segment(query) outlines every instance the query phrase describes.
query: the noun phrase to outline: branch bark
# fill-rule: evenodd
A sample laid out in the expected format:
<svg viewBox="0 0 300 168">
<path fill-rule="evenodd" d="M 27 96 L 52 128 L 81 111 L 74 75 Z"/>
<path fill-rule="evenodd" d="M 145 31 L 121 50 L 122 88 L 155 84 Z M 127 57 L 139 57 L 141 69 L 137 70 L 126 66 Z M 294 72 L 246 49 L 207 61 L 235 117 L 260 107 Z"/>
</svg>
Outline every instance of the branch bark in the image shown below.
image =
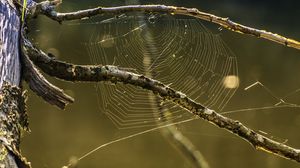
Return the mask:
<svg viewBox="0 0 300 168">
<path fill-rule="evenodd" d="M 0 91 L 0 142 L 1 140 L 0 147 L 0 166 L 8 168 L 27 168 L 31 167 L 29 162 L 20 154 L 19 143 L 20 145 L 21 131 L 25 130 L 29 132 L 28 123 L 28 119 L 26 111 L 25 100 L 26 102 L 26 97 L 24 93 L 22 93 L 21 89 L 15 86 L 11 86 L 9 83 L 4 83 Z"/>
<path fill-rule="evenodd" d="M 113 15 L 126 13 L 133 12 L 158 13 L 165 13 L 173 15 L 183 15 L 192 17 L 207 21 L 218 25 L 234 32 L 239 33 L 250 35 L 261 38 L 281 44 L 290 47 L 300 50 L 300 42 L 296 40 L 288 38 L 278 34 L 266 31 L 267 30 L 261 30 L 246 26 L 232 21 L 228 18 L 221 17 L 208 13 L 202 12 L 195 8 L 178 7 L 174 6 L 156 5 L 135 5 L 112 7 L 100 7 L 72 12 L 66 13 L 62 13 L 56 12 L 54 8 L 55 4 L 49 1 L 44 2 L 40 3 L 35 7 L 33 11 L 33 15 L 43 14 L 56 21 L 60 23 L 64 21 L 73 20 L 77 20 L 92 17 L 97 15 L 108 14 L 113 14 Z"/>
<path fill-rule="evenodd" d="M 61 109 L 64 109 L 67 104 L 69 103 L 73 103 L 74 99 L 63 92 L 63 90 L 55 86 L 49 82 L 47 80 L 38 70 L 31 61 L 28 57 L 27 51 L 23 47 L 21 48 L 22 52 L 23 74 L 25 80 L 28 84 L 31 90 L 35 92 L 38 96 L 42 97 L 45 101 L 53 105 L 55 105 Z M 22 29 L 21 32 L 22 30 L 21 36 L 25 33 Z"/>
<path fill-rule="evenodd" d="M 55 105 L 61 109 L 64 109 L 67 104 L 70 103 L 74 102 L 74 99 L 63 92 L 63 90 L 55 86 L 49 82 L 47 80 L 38 70 L 28 57 L 25 50 L 21 47 L 21 61 L 23 70 L 22 73 L 24 79 L 28 84 L 31 90 L 35 92 L 38 96 L 42 97 L 45 101 L 53 105 Z M 27 28 L 25 23 L 24 21 L 20 27 L 20 22 L 19 25 L 20 29 L 19 27 L 17 34 L 22 36 L 24 35 Z M 27 0 L 27 8 L 31 8 L 36 6 L 37 4 L 32 0 Z M 23 9 L 23 7 L 19 2 L 15 4 L 20 8 Z M 29 9 L 26 13 L 26 19 L 29 14 L 30 10 Z M 18 38 L 14 40 L 17 44 L 20 43 L 18 39 Z M 19 53 L 19 48 L 16 49 L 17 53 Z M 19 67 L 20 69 L 20 64 Z"/>
<path fill-rule="evenodd" d="M 240 122 L 226 117 L 212 110 L 207 108 L 191 99 L 184 94 L 156 80 L 146 77 L 142 75 L 126 71 L 118 67 L 110 65 L 86 65 L 88 66 L 80 65 L 76 65 L 55 60 L 53 57 L 50 57 L 40 50 L 34 47 L 29 40 L 23 38 L 23 43 L 32 61 L 47 74 L 64 80 L 76 82 L 76 81 L 99 82 L 108 82 L 116 84 L 120 83 L 133 85 L 151 91 L 155 94 L 163 98 L 164 101 L 171 101 L 199 117 L 242 138 L 251 144 L 257 149 L 271 153 L 295 161 L 300 162 L 300 150 L 291 147 L 279 142 L 275 141 L 264 136 L 247 127 Z"/>
</svg>

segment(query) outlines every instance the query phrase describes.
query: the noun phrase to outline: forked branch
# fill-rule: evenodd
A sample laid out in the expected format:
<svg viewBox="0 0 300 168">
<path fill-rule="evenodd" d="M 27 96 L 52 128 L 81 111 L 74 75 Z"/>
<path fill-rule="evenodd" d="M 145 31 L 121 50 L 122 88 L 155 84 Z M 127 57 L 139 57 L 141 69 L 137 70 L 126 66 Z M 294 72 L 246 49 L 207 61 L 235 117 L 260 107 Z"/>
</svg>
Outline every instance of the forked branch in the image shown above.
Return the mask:
<svg viewBox="0 0 300 168">
<path fill-rule="evenodd" d="M 33 91 L 38 95 L 44 99 L 45 101 L 62 109 L 64 109 L 67 104 L 75 102 L 74 101 L 74 99 L 63 92 L 63 90 L 59 88 L 47 81 L 47 80 L 39 71 L 28 57 L 28 52 L 25 47 L 21 47 L 22 53 L 22 57 L 23 75 L 24 79 L 28 84 L 32 91 Z M 24 34 L 24 30 L 22 30 L 21 34 L 21 38 Z M 21 40 L 21 45 L 24 46 L 24 43 L 23 45 Z"/>
<path fill-rule="evenodd" d="M 165 13 L 175 15 L 181 15 L 190 16 L 196 18 L 214 23 L 222 27 L 235 32 L 250 35 L 261 38 L 281 44 L 290 47 L 300 50 L 300 42 L 296 40 L 288 38 L 278 34 L 266 31 L 267 30 L 261 30 L 246 26 L 232 21 L 228 18 L 221 17 L 208 13 L 202 12 L 195 8 L 178 7 L 174 6 L 156 5 L 135 5 L 112 7 L 100 7 L 73 12 L 67 13 L 60 13 L 55 11 L 53 2 L 47 1 L 38 4 L 34 9 L 35 9 L 33 13 L 36 15 L 39 14 L 43 14 L 59 22 L 71 20 L 77 20 L 92 17 L 98 15 L 109 14 L 113 14 L 113 15 L 126 13 L 133 12 L 158 13 Z"/>
<path fill-rule="evenodd" d="M 52 76 L 69 81 L 80 81 L 99 82 L 103 81 L 117 84 L 118 83 L 128 84 L 140 87 L 153 92 L 153 93 L 162 97 L 164 101 L 171 101 L 199 117 L 221 128 L 223 128 L 232 133 L 244 139 L 258 149 L 284 157 L 295 161 L 300 162 L 300 150 L 291 147 L 279 142 L 275 141 L 264 136 L 247 127 L 240 122 L 226 117 L 207 108 L 188 97 L 184 94 L 156 80 L 146 77 L 142 75 L 126 71 L 116 66 L 108 65 L 76 65 L 55 60 L 56 59 L 51 58 L 43 52 L 32 45 L 29 40 L 23 38 L 23 44 L 32 61 L 46 73 Z"/>
</svg>

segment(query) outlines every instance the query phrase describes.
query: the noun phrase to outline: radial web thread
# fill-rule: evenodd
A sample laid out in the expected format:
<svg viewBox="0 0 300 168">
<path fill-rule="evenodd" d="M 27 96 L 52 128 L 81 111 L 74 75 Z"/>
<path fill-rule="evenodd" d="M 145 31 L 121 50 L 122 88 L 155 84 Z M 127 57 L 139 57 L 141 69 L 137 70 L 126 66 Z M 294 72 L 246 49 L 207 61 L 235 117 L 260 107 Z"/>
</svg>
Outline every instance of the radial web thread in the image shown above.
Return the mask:
<svg viewBox="0 0 300 168">
<path fill-rule="evenodd" d="M 238 76 L 237 61 L 235 55 L 231 52 L 218 34 L 214 34 L 207 29 L 201 22 L 193 19 L 178 19 L 171 17 L 155 17 L 151 16 L 143 18 L 143 22 L 140 18 L 127 16 L 116 19 L 112 19 L 96 23 L 91 30 L 92 34 L 89 40 L 85 45 L 89 54 L 91 61 L 96 64 L 112 64 L 121 67 L 125 67 L 138 73 L 144 74 L 162 82 L 177 90 L 182 92 L 196 101 L 208 107 L 217 111 L 221 111 L 236 91 L 237 87 L 230 87 L 226 86 L 225 81 L 229 76 Z M 177 121 L 186 119 L 192 116 L 171 102 L 162 102 L 159 97 L 151 98 L 150 92 L 130 85 L 117 85 L 97 84 L 100 111 L 104 112 L 113 122 L 117 127 L 122 129 L 126 128 L 149 127 L 165 124 L 164 122 Z M 157 114 L 163 112 L 157 108 L 164 109 L 164 115 Z"/>
</svg>

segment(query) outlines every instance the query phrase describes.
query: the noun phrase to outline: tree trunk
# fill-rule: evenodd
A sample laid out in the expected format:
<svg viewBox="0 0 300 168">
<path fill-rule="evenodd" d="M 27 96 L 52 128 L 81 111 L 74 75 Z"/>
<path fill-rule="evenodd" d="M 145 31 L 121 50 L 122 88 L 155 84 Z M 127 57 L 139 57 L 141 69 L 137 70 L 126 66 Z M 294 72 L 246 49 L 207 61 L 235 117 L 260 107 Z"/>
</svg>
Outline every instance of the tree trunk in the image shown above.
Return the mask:
<svg viewBox="0 0 300 168">
<path fill-rule="evenodd" d="M 19 153 L 20 136 L 22 129 L 27 128 L 27 117 L 25 111 L 25 98 L 20 87 L 21 75 L 20 50 L 19 45 L 20 26 L 21 22 L 19 13 L 12 0 L 0 0 L 0 32 L 1 30 L 0 39 L 0 167 L 11 168 L 16 168 L 31 167 Z"/>
<path fill-rule="evenodd" d="M 1 20 L 0 29 L 1 32 L 0 37 L 0 76 L 0 87 L 2 87 L 4 81 L 8 82 L 10 85 L 14 85 L 19 86 L 20 80 L 21 69 L 19 55 L 19 41 L 20 19 L 18 15 L 17 16 L 17 11 L 13 4 L 10 0 L 0 0 L 0 12 L 1 10 L 0 16 Z"/>
</svg>

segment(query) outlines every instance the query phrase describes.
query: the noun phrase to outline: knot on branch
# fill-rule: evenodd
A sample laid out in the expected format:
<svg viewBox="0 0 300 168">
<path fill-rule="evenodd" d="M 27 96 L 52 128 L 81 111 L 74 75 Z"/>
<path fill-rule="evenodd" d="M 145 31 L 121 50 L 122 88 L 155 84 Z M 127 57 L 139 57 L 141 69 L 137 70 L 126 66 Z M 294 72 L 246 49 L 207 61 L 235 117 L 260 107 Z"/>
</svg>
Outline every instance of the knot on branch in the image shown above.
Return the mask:
<svg viewBox="0 0 300 168">
<path fill-rule="evenodd" d="M 38 3 L 37 3 L 30 8 L 30 12 L 29 12 L 31 16 L 35 17 L 40 14 L 47 14 L 53 18 L 55 18 L 57 16 L 57 12 L 55 11 L 55 7 L 61 3 L 61 0 L 55 0 L 53 1 L 45 1 Z"/>
</svg>

